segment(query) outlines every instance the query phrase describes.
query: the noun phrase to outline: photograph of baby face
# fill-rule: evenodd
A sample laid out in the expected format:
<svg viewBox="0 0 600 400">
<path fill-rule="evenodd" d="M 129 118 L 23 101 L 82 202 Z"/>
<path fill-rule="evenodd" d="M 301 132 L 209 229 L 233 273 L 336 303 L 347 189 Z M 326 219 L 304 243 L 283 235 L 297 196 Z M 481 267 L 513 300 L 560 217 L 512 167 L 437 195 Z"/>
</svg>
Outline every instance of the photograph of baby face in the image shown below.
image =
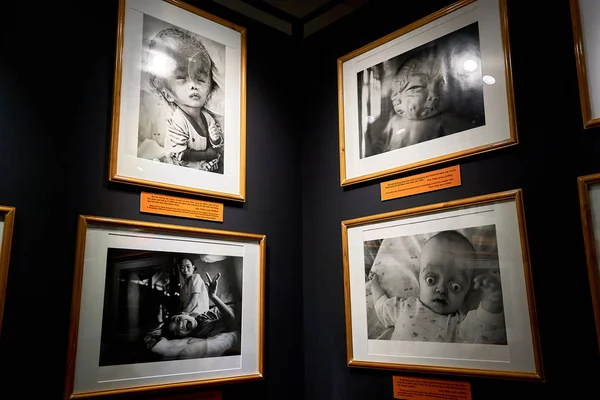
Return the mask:
<svg viewBox="0 0 600 400">
<path fill-rule="evenodd" d="M 402 236 L 364 242 L 365 266 L 365 288 L 367 311 L 368 339 L 390 340 L 430 341 L 456 343 L 507 344 L 495 225 L 487 225 L 455 230 L 448 230 L 408 236 Z"/>
<path fill-rule="evenodd" d="M 485 124 L 481 63 L 478 24 L 474 23 L 359 72 L 357 76 L 360 147 L 360 157 L 364 158 L 417 144 L 481 126 Z"/>
<path fill-rule="evenodd" d="M 223 174 L 224 156 L 224 137 L 226 118 L 224 110 L 224 99 L 225 45 L 148 15 L 144 14 L 140 92 L 140 112 L 138 132 L 138 157 L 204 171 Z"/>
</svg>

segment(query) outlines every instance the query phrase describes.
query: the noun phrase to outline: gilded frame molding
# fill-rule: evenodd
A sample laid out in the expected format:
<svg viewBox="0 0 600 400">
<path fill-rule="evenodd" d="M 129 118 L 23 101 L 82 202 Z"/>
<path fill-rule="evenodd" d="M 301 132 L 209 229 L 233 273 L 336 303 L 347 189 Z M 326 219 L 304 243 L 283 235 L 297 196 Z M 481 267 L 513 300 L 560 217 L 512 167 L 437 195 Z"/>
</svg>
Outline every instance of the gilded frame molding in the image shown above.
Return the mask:
<svg viewBox="0 0 600 400">
<path fill-rule="evenodd" d="M 0 246 L 0 331 L 1 331 L 5 301 L 7 282 L 13 233 L 15 213 L 16 207 L 0 206 L 0 218 L 2 218 L 4 223 Z"/>
<path fill-rule="evenodd" d="M 588 82 L 588 76 L 586 64 L 585 47 L 582 28 L 579 0 L 570 0 L 570 5 L 574 45 L 574 49 L 576 60 L 577 73 L 583 123 L 584 129 L 600 126 L 600 117 L 593 118 L 592 113 L 590 95 L 590 88 Z"/>
<path fill-rule="evenodd" d="M 219 384 L 226 384 L 260 380 L 264 379 L 264 319 L 266 244 L 266 235 L 157 223 L 83 215 L 79 215 L 76 244 L 75 265 L 73 276 L 72 298 L 68 347 L 64 392 L 64 400 L 101 397 L 112 395 L 140 393 L 149 394 L 160 394 L 165 391 L 183 388 L 213 386 Z M 74 389 L 79 328 L 81 314 L 80 309 L 82 301 L 84 272 L 87 230 L 90 225 L 101 227 L 124 229 L 130 232 L 143 233 L 184 234 L 188 237 L 193 238 L 224 240 L 257 245 L 258 251 L 257 292 L 259 296 L 256 300 L 258 309 L 257 322 L 257 358 L 256 371 L 251 374 L 237 375 L 233 374 L 225 377 L 204 379 L 162 384 L 154 384 L 80 393 L 74 393 Z"/>
<path fill-rule="evenodd" d="M 476 376 L 522 380 L 544 381 L 544 374 L 532 279 L 521 188 L 508 191 L 406 209 L 346 220 L 341 222 L 344 282 L 346 336 L 347 364 L 351 367 L 443 374 L 455 375 Z M 520 237 L 519 244 L 522 255 L 523 275 L 529 322 L 528 328 L 531 333 L 532 350 L 532 362 L 536 371 L 519 371 L 456 367 L 396 362 L 383 362 L 356 358 L 353 343 L 352 297 L 350 264 L 348 230 L 357 227 L 383 222 L 394 221 L 407 217 L 421 216 L 469 207 L 486 205 L 506 201 L 515 201 L 516 215 Z"/>
<path fill-rule="evenodd" d="M 514 95 L 507 6 L 507 0 L 498 0 L 499 18 L 502 53 L 501 58 L 504 64 L 504 79 L 506 83 L 506 99 L 508 126 L 508 137 L 495 142 L 491 142 L 465 149 L 404 164 L 381 169 L 375 172 L 359 173 L 349 177 L 348 170 L 349 162 L 357 162 L 349 157 L 347 146 L 347 136 L 345 122 L 345 116 L 346 112 L 344 104 L 344 63 L 375 49 L 382 47 L 391 41 L 408 34 L 449 14 L 481 0 L 460 0 L 448 6 L 343 56 L 339 57 L 337 61 L 339 143 L 340 183 L 342 187 L 358 183 L 399 174 L 405 172 L 460 159 L 473 155 L 518 144 L 518 138 Z"/>
<path fill-rule="evenodd" d="M 125 66 L 124 51 L 126 0 L 119 0 L 117 38 L 114 76 L 110 150 L 108 177 L 109 181 L 165 190 L 220 199 L 244 202 L 246 194 L 246 98 L 247 32 L 245 28 L 193 6 L 180 0 L 162 0 L 162 1 L 195 15 L 201 19 L 206 19 L 238 33 L 240 38 L 239 115 L 239 170 L 235 172 L 238 176 L 237 190 L 220 190 L 166 182 L 150 179 L 146 179 L 125 174 L 119 174 L 118 169 L 121 108 L 123 71 Z"/>
<path fill-rule="evenodd" d="M 597 239 L 594 234 L 593 218 L 591 209 L 589 192 L 591 185 L 600 184 L 600 173 L 596 173 L 578 177 L 578 186 L 582 227 L 589 281 L 593 305 L 596 333 L 599 347 L 600 345 L 600 270 L 599 265 L 598 252 L 595 244 Z"/>
</svg>

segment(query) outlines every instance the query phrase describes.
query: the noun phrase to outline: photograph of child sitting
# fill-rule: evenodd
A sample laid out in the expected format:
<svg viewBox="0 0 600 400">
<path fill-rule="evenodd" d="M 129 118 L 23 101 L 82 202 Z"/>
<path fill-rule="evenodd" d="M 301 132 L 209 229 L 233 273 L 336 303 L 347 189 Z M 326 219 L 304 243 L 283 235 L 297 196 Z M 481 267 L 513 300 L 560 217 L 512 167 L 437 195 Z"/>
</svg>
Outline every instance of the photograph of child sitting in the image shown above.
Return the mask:
<svg viewBox="0 0 600 400">
<path fill-rule="evenodd" d="M 366 258 L 366 277 L 367 311 L 369 315 L 369 339 L 460 343 L 507 344 L 502 291 L 496 246 L 495 226 L 487 226 L 462 230 L 447 230 L 425 235 L 385 239 L 375 242 L 364 242 L 372 254 L 374 244 L 377 248 L 374 258 Z"/>
<path fill-rule="evenodd" d="M 154 160 L 174 165 L 215 173 L 223 174 L 224 148 L 223 81 L 225 46 L 221 44 L 144 14 L 144 53 L 142 75 L 138 157 Z"/>
</svg>

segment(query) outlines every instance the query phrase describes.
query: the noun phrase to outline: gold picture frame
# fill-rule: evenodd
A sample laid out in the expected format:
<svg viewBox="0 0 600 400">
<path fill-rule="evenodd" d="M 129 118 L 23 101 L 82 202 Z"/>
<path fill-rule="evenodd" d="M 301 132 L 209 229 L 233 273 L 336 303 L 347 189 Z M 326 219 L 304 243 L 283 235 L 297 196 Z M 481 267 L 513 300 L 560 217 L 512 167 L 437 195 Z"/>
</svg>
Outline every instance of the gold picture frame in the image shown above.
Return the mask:
<svg viewBox="0 0 600 400">
<path fill-rule="evenodd" d="M 10 259 L 15 213 L 15 207 L 0 206 L 0 288 L 0 328 L 2 327 L 3 315 L 5 300 L 8 274 Z"/>
<path fill-rule="evenodd" d="M 590 10 L 582 10 L 580 4 L 581 0 L 570 0 L 570 5 L 574 44 L 574 48 L 576 59 L 577 73 L 583 123 L 584 129 L 600 126 L 600 110 L 597 108 L 595 113 L 592 109 L 592 103 L 589 71 L 597 70 L 598 66 L 590 69 L 586 59 L 586 51 L 589 51 L 594 43 L 589 42 L 590 39 L 585 38 L 582 21 L 582 18 L 587 11 L 589 18 L 594 18 L 594 13 Z M 600 11 L 600 8 L 596 8 L 596 13 Z"/>
<path fill-rule="evenodd" d="M 257 380 L 263 379 L 264 293 L 266 242 L 265 235 L 81 215 L 79 215 L 64 399 L 87 398 L 115 394 L 142 392 L 153 393 L 175 388 L 208 386 Z M 186 285 L 182 269 L 185 259 L 190 260 L 196 271 L 191 276 L 200 286 L 188 293 L 196 293 L 205 287 L 210 293 L 210 282 L 217 280 L 216 290 L 217 300 L 208 293 L 205 302 L 208 313 L 201 308 L 191 313 L 197 324 L 185 322 L 185 328 L 194 328 L 186 333 L 171 331 L 181 325 L 173 322 L 182 315 L 179 300 L 183 298 Z M 217 327 L 208 334 L 199 332 L 204 314 L 213 321 L 217 315 Z M 236 317 L 224 319 L 231 311 Z M 217 329 L 222 322 L 227 329 Z"/>
<path fill-rule="evenodd" d="M 109 181 L 167 190 L 228 200 L 245 201 L 246 169 L 246 29 L 179 0 L 119 0 L 117 39 L 113 99 L 111 144 L 109 168 Z"/>
<path fill-rule="evenodd" d="M 517 144 L 518 140 L 514 100 L 506 0 L 461 0 L 337 59 L 340 175 L 341 187 L 417 169 Z M 425 69 L 428 81 L 408 86 L 415 68 Z M 413 100 L 422 95 L 422 100 Z"/>
<path fill-rule="evenodd" d="M 352 367 L 530 380 L 543 380 L 543 371 L 521 190 L 513 190 L 347 220 L 341 223 L 344 277 L 347 352 L 347 364 Z M 460 308 L 434 314 L 436 308 L 425 297 L 421 259 L 421 252 L 428 240 L 438 234 L 458 236 L 474 250 L 470 259 L 473 270 L 472 280 L 461 282 L 457 290 L 464 290 L 464 300 Z M 465 326 L 471 315 L 490 315 L 480 310 L 483 297 L 473 283 L 487 272 L 494 274 L 500 283 L 503 307 L 495 311 L 492 329 L 499 329 L 496 336 L 476 336 L 477 326 Z M 418 316 L 413 315 L 401 321 L 401 314 L 412 310 L 432 315 L 429 321 L 448 321 L 439 337 L 437 328 L 418 332 L 418 328 L 411 328 L 407 321 L 415 326 Z M 385 310 L 403 303 L 403 312 Z M 423 332 L 436 332 L 435 336 L 423 336 Z M 415 331 L 405 335 L 405 326 Z M 394 321 L 387 319 L 396 314 L 398 319 Z"/>
<path fill-rule="evenodd" d="M 578 176 L 578 185 L 580 205 L 580 209 L 587 266 L 595 320 L 595 325 L 599 347 L 600 345 L 600 271 L 597 245 L 599 238 L 595 231 L 597 229 L 594 225 L 594 219 L 599 217 L 594 212 L 592 206 L 593 200 L 590 195 L 590 191 L 593 186 L 600 183 L 600 173 Z"/>
</svg>

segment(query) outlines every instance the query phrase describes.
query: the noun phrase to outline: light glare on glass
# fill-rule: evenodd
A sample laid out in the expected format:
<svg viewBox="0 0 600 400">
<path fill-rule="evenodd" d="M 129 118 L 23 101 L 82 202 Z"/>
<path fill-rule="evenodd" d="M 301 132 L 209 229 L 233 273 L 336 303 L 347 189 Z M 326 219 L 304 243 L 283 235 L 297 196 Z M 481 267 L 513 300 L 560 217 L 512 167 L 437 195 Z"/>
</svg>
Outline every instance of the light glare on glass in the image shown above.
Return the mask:
<svg viewBox="0 0 600 400">
<path fill-rule="evenodd" d="M 489 75 L 484 75 L 482 78 L 483 82 L 489 85 L 491 85 L 495 83 L 495 78 Z"/>
<path fill-rule="evenodd" d="M 176 61 L 162 52 L 151 50 L 149 58 L 147 65 L 148 72 L 157 76 L 166 77 L 172 74 L 176 67 Z"/>
<path fill-rule="evenodd" d="M 464 61 L 463 66 L 464 70 L 468 72 L 472 72 L 476 70 L 478 66 L 477 62 L 471 59 L 468 59 Z"/>
</svg>

